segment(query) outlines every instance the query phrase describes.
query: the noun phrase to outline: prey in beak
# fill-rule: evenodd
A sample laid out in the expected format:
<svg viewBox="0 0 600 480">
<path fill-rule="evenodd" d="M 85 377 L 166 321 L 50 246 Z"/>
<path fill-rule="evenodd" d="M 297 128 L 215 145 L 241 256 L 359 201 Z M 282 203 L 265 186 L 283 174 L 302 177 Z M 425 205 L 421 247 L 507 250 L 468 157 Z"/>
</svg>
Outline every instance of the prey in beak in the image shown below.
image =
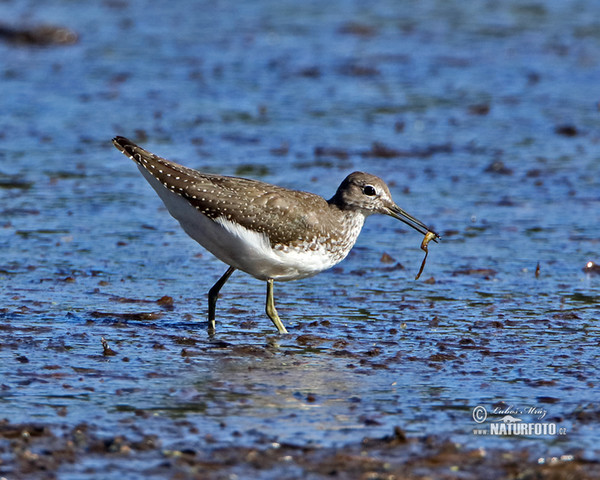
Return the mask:
<svg viewBox="0 0 600 480">
<path fill-rule="evenodd" d="M 437 239 L 441 238 L 440 235 L 428 227 L 422 222 L 409 214 L 395 204 L 391 204 L 393 205 L 386 207 L 385 212 L 386 214 L 403 222 L 416 230 L 425 236 L 429 233 L 433 234 L 432 240 L 437 243 Z"/>
</svg>

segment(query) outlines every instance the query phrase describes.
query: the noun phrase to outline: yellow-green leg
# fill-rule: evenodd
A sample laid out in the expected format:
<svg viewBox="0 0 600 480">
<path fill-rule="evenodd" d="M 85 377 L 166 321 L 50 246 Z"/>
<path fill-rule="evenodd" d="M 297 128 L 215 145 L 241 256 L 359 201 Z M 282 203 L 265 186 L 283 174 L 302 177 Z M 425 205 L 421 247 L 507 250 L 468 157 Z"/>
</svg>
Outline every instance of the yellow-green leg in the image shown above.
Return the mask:
<svg viewBox="0 0 600 480">
<path fill-rule="evenodd" d="M 221 277 L 209 291 L 208 296 L 208 329 L 209 333 L 215 333 L 215 316 L 216 304 L 218 297 L 219 292 L 222 287 L 226 282 L 235 270 L 235 268 L 230 266 L 223 276 Z"/>
<path fill-rule="evenodd" d="M 279 317 L 274 303 L 273 288 L 274 283 L 273 279 L 268 279 L 267 282 L 266 312 L 269 317 L 278 330 L 279 333 L 288 333 L 285 327 L 281 321 Z"/>
</svg>

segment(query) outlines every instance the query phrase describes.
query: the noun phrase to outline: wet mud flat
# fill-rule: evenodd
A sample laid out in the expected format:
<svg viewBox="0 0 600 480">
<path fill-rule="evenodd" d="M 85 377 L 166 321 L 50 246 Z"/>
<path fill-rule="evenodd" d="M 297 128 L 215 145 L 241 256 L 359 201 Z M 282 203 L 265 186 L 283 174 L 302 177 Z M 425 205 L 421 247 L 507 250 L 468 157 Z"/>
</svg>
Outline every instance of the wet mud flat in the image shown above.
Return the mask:
<svg viewBox="0 0 600 480">
<path fill-rule="evenodd" d="M 520 380 L 505 378 L 503 382 L 523 382 L 528 397 L 537 396 L 537 402 L 551 412 L 544 420 L 568 429 L 568 436 L 511 436 L 495 441 L 473 435 L 472 406 L 481 401 L 457 393 L 456 384 L 478 392 L 471 378 L 481 354 L 507 366 L 513 353 L 502 353 L 463 339 L 451 344 L 452 327 L 435 339 L 441 320 L 397 328 L 381 327 L 369 322 L 345 324 L 338 319 L 293 324 L 294 332 L 285 336 L 269 334 L 270 323 L 249 322 L 233 309 L 223 316 L 220 334 L 211 338 L 205 333 L 206 321 L 182 322 L 177 320 L 186 306 L 160 298 L 140 313 L 139 303 L 122 297 L 112 310 L 71 313 L 67 323 L 48 318 L 44 305 L 30 306 L 27 315 L 43 314 L 24 323 L 24 308 L 4 313 L 0 332 L 2 361 L 0 403 L 6 418 L 0 422 L 0 475 L 9 478 L 188 478 L 386 478 L 533 478 L 597 478 L 600 472 L 592 443 L 600 416 L 595 403 L 568 401 L 562 396 L 559 382 L 526 373 Z M 423 329 L 428 330 L 438 348 L 431 350 L 418 339 L 407 339 Z M 479 327 L 489 333 L 498 331 L 499 324 Z M 431 384 L 449 393 L 447 398 L 431 389 Z M 375 341 L 385 331 L 388 339 Z M 423 388 L 426 398 L 416 393 Z"/>
<path fill-rule="evenodd" d="M 123 435 L 111 436 L 99 435 L 94 426 L 83 423 L 71 429 L 54 428 L 41 424 L 12 424 L 6 419 L 0 423 L 1 474 L 6 478 L 50 479 L 59 478 L 77 478 L 81 474 L 94 478 L 106 478 L 117 475 L 127 478 L 218 479 L 246 478 L 269 479 L 303 478 L 312 479 L 423 479 L 546 479 L 550 480 L 591 479 L 600 477 L 600 466 L 598 462 L 570 456 L 561 458 L 534 458 L 528 450 L 470 449 L 433 435 L 422 438 L 407 438 L 401 428 L 396 428 L 393 434 L 379 438 L 364 438 L 359 442 L 336 448 L 273 443 L 262 446 L 235 446 L 199 449 L 182 445 L 180 450 L 163 449 L 160 435 L 141 435 L 137 441 Z"/>
</svg>

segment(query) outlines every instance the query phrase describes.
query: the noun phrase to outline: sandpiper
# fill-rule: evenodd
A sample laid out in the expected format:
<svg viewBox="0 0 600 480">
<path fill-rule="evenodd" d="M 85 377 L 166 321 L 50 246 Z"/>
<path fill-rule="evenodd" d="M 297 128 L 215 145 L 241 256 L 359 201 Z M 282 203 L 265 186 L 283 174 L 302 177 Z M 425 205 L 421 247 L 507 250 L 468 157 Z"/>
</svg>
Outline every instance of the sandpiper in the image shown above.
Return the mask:
<svg viewBox="0 0 600 480">
<path fill-rule="evenodd" d="M 203 173 L 152 154 L 123 137 L 118 136 L 112 140 L 116 148 L 136 162 L 138 168 L 163 201 L 171 215 L 178 220 L 185 232 L 229 267 L 208 293 L 208 329 L 212 334 L 215 330 L 215 308 L 219 292 L 236 268 L 267 282 L 266 313 L 280 333 L 288 333 L 274 306 L 273 285 L 275 280 L 287 281 L 310 277 L 337 264 L 345 258 L 355 243 L 367 216 L 377 213 L 388 215 L 404 222 L 423 234 L 430 232 L 439 238 L 431 229 L 396 205 L 385 182 L 378 177 L 367 173 L 355 172 L 346 177 L 330 200 L 311 193 L 293 190 L 251 179 Z"/>
</svg>

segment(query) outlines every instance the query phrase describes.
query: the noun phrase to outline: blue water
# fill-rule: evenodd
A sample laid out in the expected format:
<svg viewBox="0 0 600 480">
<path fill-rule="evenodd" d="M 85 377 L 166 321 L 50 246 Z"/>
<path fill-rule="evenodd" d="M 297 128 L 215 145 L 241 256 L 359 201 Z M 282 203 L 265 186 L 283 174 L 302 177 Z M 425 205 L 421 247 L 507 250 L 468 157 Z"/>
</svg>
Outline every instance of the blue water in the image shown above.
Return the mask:
<svg viewBox="0 0 600 480">
<path fill-rule="evenodd" d="M 501 2 L 406 1 L 352 2 L 184 2 L 161 4 L 141 0 L 76 3 L 56 0 L 45 2 L 0 2 L 0 19 L 12 25 L 58 24 L 79 34 L 76 45 L 37 47 L 1 42 L 0 192 L 1 406 L 4 417 L 70 426 L 84 420 L 107 432 L 160 433 L 166 449 L 192 445 L 295 443 L 338 446 L 390 433 L 396 424 L 414 436 L 439 434 L 469 447 L 529 448 L 535 458 L 580 451 L 589 458 L 597 456 L 599 406 L 597 399 L 600 278 L 581 271 L 588 261 L 598 261 L 600 230 L 599 6 L 595 1 Z M 276 302 L 291 335 L 278 337 L 263 312 L 264 284 L 237 272 L 222 290 L 215 340 L 206 336 L 206 291 L 227 268 L 185 236 L 132 164 L 111 146 L 113 135 L 126 135 L 154 152 L 200 170 L 252 177 L 330 197 L 348 172 L 362 169 L 385 178 L 398 204 L 440 232 L 444 240 L 432 246 L 422 279 L 414 281 L 422 256 L 419 235 L 390 218 L 370 217 L 353 252 L 341 265 L 312 279 L 276 285 Z M 546 419 L 568 432 L 560 437 L 496 438 L 473 435 L 472 410 L 480 404 L 490 412 L 499 404 L 546 409 Z M 163 309 L 154 302 L 165 294 L 174 298 L 174 310 Z M 122 314 L 160 313 L 159 319 L 135 320 Z M 389 157 L 373 155 L 375 143 L 397 152 Z M 101 335 L 118 354 L 102 356 Z M 405 268 L 379 261 L 384 252 Z"/>
</svg>

